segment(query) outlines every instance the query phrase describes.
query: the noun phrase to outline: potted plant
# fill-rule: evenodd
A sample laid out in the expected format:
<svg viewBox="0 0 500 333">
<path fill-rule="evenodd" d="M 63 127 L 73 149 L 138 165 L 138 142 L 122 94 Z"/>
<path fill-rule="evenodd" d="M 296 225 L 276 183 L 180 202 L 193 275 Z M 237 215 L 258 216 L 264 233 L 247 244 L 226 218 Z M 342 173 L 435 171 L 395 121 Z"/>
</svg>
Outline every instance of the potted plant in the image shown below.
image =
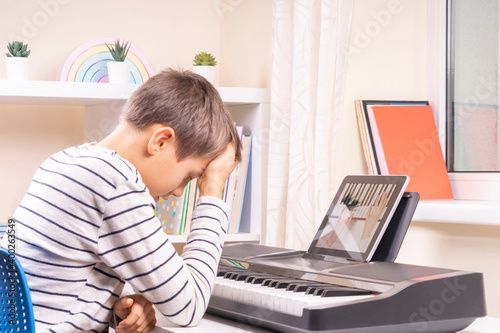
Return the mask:
<svg viewBox="0 0 500 333">
<path fill-rule="evenodd" d="M 31 50 L 28 50 L 28 44 L 25 44 L 21 41 L 15 41 L 8 44 L 7 47 L 9 53 L 6 53 L 6 57 L 5 61 L 6 67 L 7 79 L 12 80 L 28 80 L 29 62 L 28 56 L 30 55 Z"/>
<path fill-rule="evenodd" d="M 206 78 L 210 83 L 214 84 L 215 72 L 215 67 L 217 63 L 215 57 L 211 54 L 207 52 L 201 52 L 196 54 L 194 60 L 193 68 L 193 72 L 194 72 Z"/>
<path fill-rule="evenodd" d="M 125 84 L 130 82 L 131 66 L 131 62 L 125 61 L 130 47 L 130 42 L 121 42 L 117 39 L 113 45 L 109 45 L 105 43 L 114 60 L 107 63 L 108 74 L 109 82 L 112 83 L 125 83 Z"/>
</svg>

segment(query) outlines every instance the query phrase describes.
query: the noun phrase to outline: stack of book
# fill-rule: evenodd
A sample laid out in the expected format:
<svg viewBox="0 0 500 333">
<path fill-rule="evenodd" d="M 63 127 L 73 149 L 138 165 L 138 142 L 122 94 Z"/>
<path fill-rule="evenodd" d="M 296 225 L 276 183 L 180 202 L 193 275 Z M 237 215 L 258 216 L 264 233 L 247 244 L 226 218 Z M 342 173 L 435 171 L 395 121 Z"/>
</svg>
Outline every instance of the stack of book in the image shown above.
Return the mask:
<svg viewBox="0 0 500 333">
<path fill-rule="evenodd" d="M 190 230 L 191 217 L 199 195 L 197 184 L 197 179 L 194 179 L 186 185 L 183 195 L 179 197 L 171 196 L 166 200 L 160 198 L 156 205 L 155 214 L 161 222 L 164 230 L 167 234 L 176 235 L 188 234 Z M 228 233 L 238 233 L 240 228 L 240 223 L 248 173 L 249 174 L 251 145 L 252 139 L 251 135 L 243 134 L 243 128 L 239 126 L 237 128 L 241 137 L 242 145 L 242 160 L 227 179 L 224 190 L 221 194 L 221 199 L 231 208 L 229 218 L 229 228 Z"/>
<path fill-rule="evenodd" d="M 355 106 L 363 148 L 369 174 L 392 175 L 402 174 L 410 176 L 410 182 L 407 188 L 408 192 L 418 192 L 421 199 L 452 199 L 453 195 L 447 171 L 431 106 L 427 101 L 392 101 L 370 100 L 356 100 Z"/>
</svg>

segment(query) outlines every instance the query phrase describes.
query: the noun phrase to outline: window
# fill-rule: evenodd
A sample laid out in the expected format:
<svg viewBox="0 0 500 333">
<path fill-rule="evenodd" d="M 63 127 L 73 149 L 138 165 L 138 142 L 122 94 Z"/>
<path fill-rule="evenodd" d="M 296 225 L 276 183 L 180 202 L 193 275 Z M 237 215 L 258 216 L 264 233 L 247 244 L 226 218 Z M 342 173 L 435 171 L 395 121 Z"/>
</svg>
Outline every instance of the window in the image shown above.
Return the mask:
<svg viewBox="0 0 500 333">
<path fill-rule="evenodd" d="M 445 102 L 440 111 L 441 124 L 440 131 L 446 133 L 445 140 L 446 161 L 455 199 L 500 200 L 500 114 L 499 110 L 500 94 L 499 76 L 500 48 L 499 0 L 447 0 L 440 3 L 445 6 L 445 52 L 446 56 L 445 75 Z"/>
<path fill-rule="evenodd" d="M 500 54 L 499 49 L 499 0 L 454 0 L 448 2 L 448 52 L 447 131 L 447 162 L 448 170 L 452 172 L 500 172 L 500 159 L 499 126 L 500 114 L 498 106 L 499 100 L 498 67 Z"/>
</svg>

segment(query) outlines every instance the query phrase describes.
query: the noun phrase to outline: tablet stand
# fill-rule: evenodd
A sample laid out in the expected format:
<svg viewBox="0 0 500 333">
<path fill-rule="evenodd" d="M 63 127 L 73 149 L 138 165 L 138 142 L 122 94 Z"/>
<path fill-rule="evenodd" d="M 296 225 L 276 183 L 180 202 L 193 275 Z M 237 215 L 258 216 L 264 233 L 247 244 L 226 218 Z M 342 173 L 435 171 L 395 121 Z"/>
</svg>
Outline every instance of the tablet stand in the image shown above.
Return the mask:
<svg viewBox="0 0 500 333">
<path fill-rule="evenodd" d="M 404 192 L 404 193 L 379 244 L 371 260 L 369 261 L 377 261 L 394 262 L 401 247 L 402 243 L 415 211 L 420 197 L 419 193 L 415 192 Z"/>
</svg>

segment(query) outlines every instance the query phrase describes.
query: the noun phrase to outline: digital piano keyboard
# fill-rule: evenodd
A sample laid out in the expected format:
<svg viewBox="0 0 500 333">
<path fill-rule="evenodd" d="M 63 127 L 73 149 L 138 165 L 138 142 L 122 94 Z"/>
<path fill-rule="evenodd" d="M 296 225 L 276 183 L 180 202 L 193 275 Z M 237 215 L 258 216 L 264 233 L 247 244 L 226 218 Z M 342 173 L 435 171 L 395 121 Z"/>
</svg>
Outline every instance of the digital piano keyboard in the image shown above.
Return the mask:
<svg viewBox="0 0 500 333">
<path fill-rule="evenodd" d="M 213 292 L 208 308 L 208 312 L 240 321 L 250 325 L 259 326 L 282 332 L 373 332 L 454 332 L 469 326 L 475 319 L 486 315 L 482 274 L 469 272 L 388 262 L 349 263 L 306 257 L 303 252 L 252 244 L 234 244 L 225 246 Z"/>
</svg>

